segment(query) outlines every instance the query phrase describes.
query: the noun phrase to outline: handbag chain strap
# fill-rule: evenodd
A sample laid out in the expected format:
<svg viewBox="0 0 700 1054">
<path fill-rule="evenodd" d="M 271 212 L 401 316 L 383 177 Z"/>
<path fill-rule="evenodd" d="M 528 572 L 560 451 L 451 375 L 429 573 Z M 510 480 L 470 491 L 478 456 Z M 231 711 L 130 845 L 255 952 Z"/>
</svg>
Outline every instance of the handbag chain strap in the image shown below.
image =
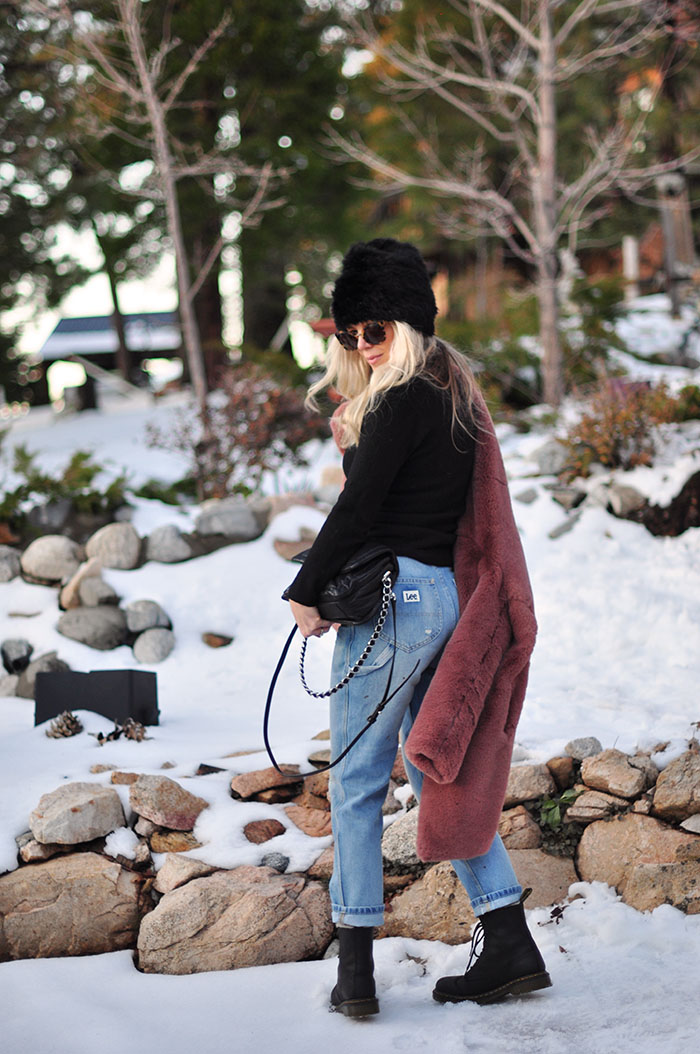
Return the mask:
<svg viewBox="0 0 700 1054">
<path fill-rule="evenodd" d="M 313 691 L 307 683 L 305 673 L 305 661 L 308 638 L 303 639 L 300 655 L 299 667 L 302 686 L 309 695 L 317 699 L 328 698 L 347 685 L 352 678 L 357 674 L 371 653 L 387 618 L 390 602 L 395 599 L 392 588 L 390 571 L 386 571 L 382 577 L 382 598 L 380 611 L 374 629 L 364 650 L 355 663 L 338 683 L 328 690 L 320 692 Z"/>
<path fill-rule="evenodd" d="M 327 771 L 334 767 L 345 758 L 351 749 L 372 726 L 384 708 L 413 676 L 418 668 L 420 662 L 416 662 L 410 673 L 390 692 L 397 646 L 394 642 L 387 684 L 381 699 L 373 711 L 366 719 L 366 723 L 344 750 L 328 764 L 305 773 L 295 774 L 296 778 L 301 779 Z M 329 696 L 349 681 L 365 662 L 386 620 L 389 605 L 391 605 L 394 623 L 394 635 L 396 631 L 396 599 L 392 589 L 390 573 L 386 572 L 382 579 L 383 590 L 382 607 L 375 629 L 369 642 L 360 658 L 342 681 L 329 692 L 319 693 L 317 697 Z M 282 774 L 287 775 L 276 759 L 269 740 L 269 719 L 275 686 L 297 628 L 295 624 L 290 632 L 279 659 L 269 687 L 263 719 L 263 736 L 266 750 L 275 769 Z M 304 686 L 311 696 L 317 694 L 309 691 L 308 686 Z M 305 649 L 306 638 L 302 646 L 302 653 Z"/>
</svg>

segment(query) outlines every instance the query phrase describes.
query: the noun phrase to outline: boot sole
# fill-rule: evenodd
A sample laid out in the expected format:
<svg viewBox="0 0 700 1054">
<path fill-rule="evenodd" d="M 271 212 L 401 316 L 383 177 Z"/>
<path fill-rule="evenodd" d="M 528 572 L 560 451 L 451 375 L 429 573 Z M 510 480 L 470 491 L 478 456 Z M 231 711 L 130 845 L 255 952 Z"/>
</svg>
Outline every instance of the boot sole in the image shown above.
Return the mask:
<svg viewBox="0 0 700 1054">
<path fill-rule="evenodd" d="M 547 971 L 542 972 L 517 978 L 493 990 L 473 996 L 465 996 L 453 995 L 443 992 L 436 988 L 432 993 L 435 1000 L 442 1003 L 455 1003 L 467 1001 L 476 1002 L 479 1006 L 499 1001 L 510 995 L 520 995 L 551 987 L 552 983 Z"/>
<path fill-rule="evenodd" d="M 341 1013 L 349 1017 L 357 1017 L 357 1018 L 369 1016 L 379 1013 L 379 1004 L 377 998 L 366 998 L 364 999 L 346 1000 L 337 1005 L 330 1004 L 331 1012 Z"/>
</svg>

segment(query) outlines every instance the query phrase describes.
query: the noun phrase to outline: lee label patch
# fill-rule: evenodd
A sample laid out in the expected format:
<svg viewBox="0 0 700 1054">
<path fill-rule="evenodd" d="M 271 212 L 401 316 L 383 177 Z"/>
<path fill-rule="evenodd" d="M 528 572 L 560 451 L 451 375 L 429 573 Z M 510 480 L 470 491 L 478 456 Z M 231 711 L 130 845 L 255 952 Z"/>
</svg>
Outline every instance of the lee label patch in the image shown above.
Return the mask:
<svg viewBox="0 0 700 1054">
<path fill-rule="evenodd" d="M 416 588 L 411 590 L 403 590 L 403 599 L 404 603 L 420 602 L 420 592 Z"/>
</svg>

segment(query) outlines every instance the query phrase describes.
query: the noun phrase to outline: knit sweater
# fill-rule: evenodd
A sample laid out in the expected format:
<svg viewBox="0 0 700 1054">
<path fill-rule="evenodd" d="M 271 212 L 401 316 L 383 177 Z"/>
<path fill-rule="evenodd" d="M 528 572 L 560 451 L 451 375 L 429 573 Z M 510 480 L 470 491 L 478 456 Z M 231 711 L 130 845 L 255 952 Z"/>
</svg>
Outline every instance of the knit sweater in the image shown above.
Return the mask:
<svg viewBox="0 0 700 1054">
<path fill-rule="evenodd" d="M 345 452 L 343 462 L 346 484 L 287 594 L 298 603 L 314 606 L 321 589 L 364 542 L 372 541 L 387 545 L 399 556 L 407 556 L 429 565 L 452 566 L 457 524 L 463 513 L 474 461 L 474 440 L 460 428 L 453 437 L 450 395 L 425 379 L 418 377 L 383 394 L 376 408 L 364 417 L 359 443 Z"/>
</svg>

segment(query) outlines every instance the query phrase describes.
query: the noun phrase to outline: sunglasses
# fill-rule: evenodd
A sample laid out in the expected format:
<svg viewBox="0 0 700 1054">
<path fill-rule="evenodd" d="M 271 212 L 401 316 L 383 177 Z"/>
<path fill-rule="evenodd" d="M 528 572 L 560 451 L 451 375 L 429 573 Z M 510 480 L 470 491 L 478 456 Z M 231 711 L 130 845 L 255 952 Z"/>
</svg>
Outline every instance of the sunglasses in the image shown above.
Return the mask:
<svg viewBox="0 0 700 1054">
<path fill-rule="evenodd" d="M 368 322 L 363 326 L 357 328 L 362 330 L 362 334 L 366 343 L 373 346 L 380 344 L 386 340 L 386 332 L 385 323 L 377 322 Z M 356 350 L 358 346 L 359 332 L 339 331 L 334 333 L 341 346 L 347 350 Z"/>
</svg>

